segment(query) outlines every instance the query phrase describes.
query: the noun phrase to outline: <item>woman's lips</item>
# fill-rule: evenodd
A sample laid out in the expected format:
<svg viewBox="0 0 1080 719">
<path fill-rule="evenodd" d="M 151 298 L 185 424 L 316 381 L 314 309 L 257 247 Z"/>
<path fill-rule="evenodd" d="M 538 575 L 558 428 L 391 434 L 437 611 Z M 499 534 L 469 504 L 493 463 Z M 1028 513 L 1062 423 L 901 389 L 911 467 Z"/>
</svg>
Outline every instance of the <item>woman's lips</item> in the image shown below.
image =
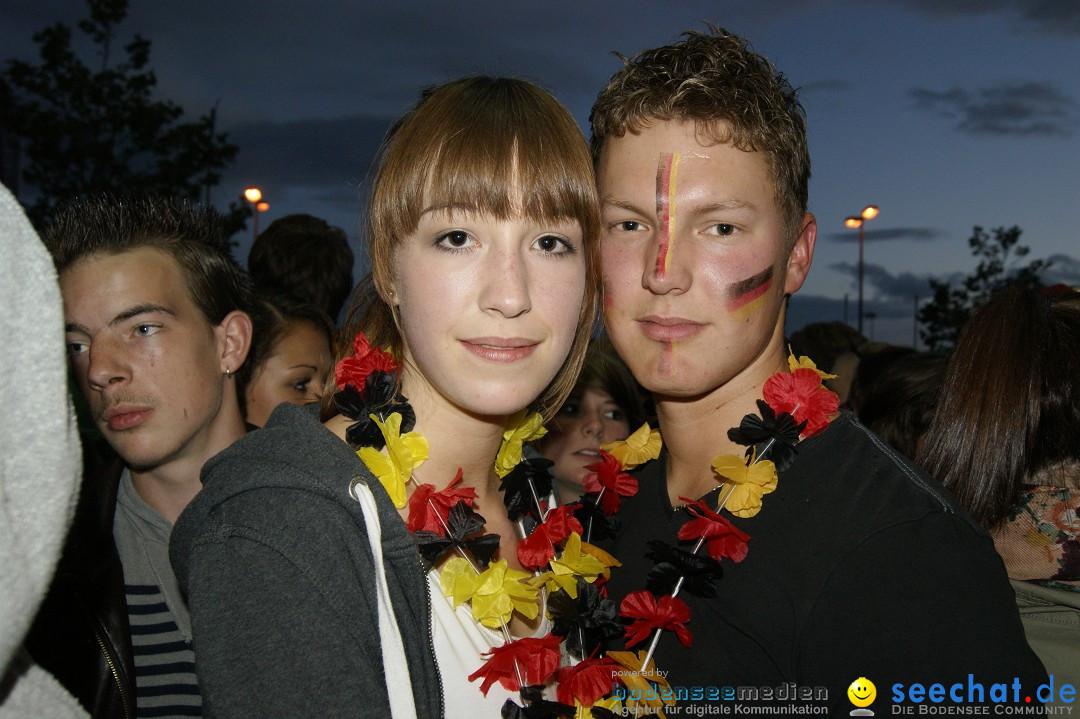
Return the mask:
<svg viewBox="0 0 1080 719">
<path fill-rule="evenodd" d="M 666 342 L 689 339 L 702 331 L 705 325 L 688 319 L 677 317 L 645 316 L 637 320 L 645 336 L 653 340 Z"/>
<path fill-rule="evenodd" d="M 539 345 L 539 341 L 522 338 L 479 337 L 461 340 L 462 344 L 475 355 L 486 360 L 496 362 L 514 362 L 529 357 Z"/>
</svg>

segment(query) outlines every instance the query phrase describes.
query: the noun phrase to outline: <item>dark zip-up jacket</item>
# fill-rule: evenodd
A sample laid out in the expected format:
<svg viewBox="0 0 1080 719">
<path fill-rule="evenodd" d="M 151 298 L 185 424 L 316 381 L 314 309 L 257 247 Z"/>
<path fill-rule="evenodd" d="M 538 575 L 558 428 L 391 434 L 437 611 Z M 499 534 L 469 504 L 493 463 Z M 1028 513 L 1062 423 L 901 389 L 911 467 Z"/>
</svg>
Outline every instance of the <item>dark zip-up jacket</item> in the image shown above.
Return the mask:
<svg viewBox="0 0 1080 719">
<path fill-rule="evenodd" d="M 204 487 L 176 522 L 170 544 L 171 560 L 182 589 L 187 594 L 205 715 L 220 717 L 390 717 L 388 688 L 412 692 L 418 718 L 443 717 L 443 695 L 431 642 L 430 601 L 425 577 L 415 545 L 389 498 L 352 449 L 319 423 L 311 408 L 285 404 L 276 409 L 264 428 L 244 437 L 205 464 L 202 475 Z M 378 625 L 374 573 L 384 572 L 411 676 L 385 676 Z M 348 490 L 354 478 L 367 483 L 376 499 L 384 565 L 375 567 L 361 507 Z"/>
<path fill-rule="evenodd" d="M 52 584 L 27 637 L 27 647 L 35 661 L 55 676 L 66 689 L 83 704 L 95 719 L 135 719 L 135 669 L 122 568 L 113 537 L 113 524 L 122 465 L 117 461 L 99 476 L 84 478 L 74 520 Z"/>
</svg>

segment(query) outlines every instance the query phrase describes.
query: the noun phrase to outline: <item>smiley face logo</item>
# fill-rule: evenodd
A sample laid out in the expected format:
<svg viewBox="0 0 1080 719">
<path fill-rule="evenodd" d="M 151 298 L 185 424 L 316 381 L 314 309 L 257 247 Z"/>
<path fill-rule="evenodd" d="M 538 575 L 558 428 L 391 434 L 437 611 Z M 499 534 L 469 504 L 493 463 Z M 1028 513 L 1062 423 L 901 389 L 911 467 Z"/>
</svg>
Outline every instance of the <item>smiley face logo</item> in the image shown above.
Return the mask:
<svg viewBox="0 0 1080 719">
<path fill-rule="evenodd" d="M 849 699 L 854 706 L 859 707 L 866 707 L 873 703 L 876 697 L 876 687 L 872 682 L 864 677 L 860 677 L 849 686 L 847 693 Z"/>
</svg>

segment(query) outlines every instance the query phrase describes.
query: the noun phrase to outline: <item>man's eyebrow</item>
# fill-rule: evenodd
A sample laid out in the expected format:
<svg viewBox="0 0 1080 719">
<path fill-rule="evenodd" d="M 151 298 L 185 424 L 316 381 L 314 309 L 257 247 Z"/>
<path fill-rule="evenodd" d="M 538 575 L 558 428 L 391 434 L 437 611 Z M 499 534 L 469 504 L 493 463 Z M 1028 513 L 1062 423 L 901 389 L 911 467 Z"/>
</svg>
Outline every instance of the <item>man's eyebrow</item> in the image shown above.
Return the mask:
<svg viewBox="0 0 1080 719">
<path fill-rule="evenodd" d="M 113 318 L 109 323 L 110 327 L 115 326 L 142 314 L 158 312 L 164 313 L 174 317 L 178 316 L 175 311 L 168 307 L 151 303 L 143 303 L 145 304 L 136 305 L 122 312 Z M 70 322 L 65 324 L 65 332 L 71 333 L 74 332 L 83 334 L 88 336 L 92 333 L 87 327 L 78 323 Z"/>
<path fill-rule="evenodd" d="M 648 214 L 635 204 L 628 201 L 609 198 L 602 198 L 602 209 L 612 208 L 621 209 L 644 216 L 648 216 Z"/>
<path fill-rule="evenodd" d="M 705 203 L 698 205 L 690 205 L 688 211 L 698 215 L 719 212 L 737 210 L 755 210 L 756 206 L 752 203 L 735 199 Z"/>
<path fill-rule="evenodd" d="M 174 317 L 178 316 L 176 312 L 170 308 L 165 306 L 151 303 L 146 303 L 131 307 L 115 316 L 109 323 L 110 326 L 115 326 L 140 315 L 145 314 L 159 312 Z"/>
</svg>

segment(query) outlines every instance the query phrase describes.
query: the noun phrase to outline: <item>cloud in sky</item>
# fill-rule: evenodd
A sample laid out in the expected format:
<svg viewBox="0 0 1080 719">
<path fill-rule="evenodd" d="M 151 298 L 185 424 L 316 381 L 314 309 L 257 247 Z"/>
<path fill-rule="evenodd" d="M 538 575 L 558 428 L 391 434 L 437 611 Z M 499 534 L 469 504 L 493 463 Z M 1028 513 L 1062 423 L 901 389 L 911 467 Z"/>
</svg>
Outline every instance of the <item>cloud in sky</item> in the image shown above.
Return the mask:
<svg viewBox="0 0 1080 719">
<path fill-rule="evenodd" d="M 1062 283 L 1074 287 L 1080 287 L 1080 260 L 1064 254 L 1054 254 L 1046 258 L 1051 264 L 1049 268 L 1042 273 L 1043 280 L 1048 284 Z"/>
<path fill-rule="evenodd" d="M 947 17 L 983 15 L 993 13 L 1005 13 L 1017 15 L 1023 21 L 1037 30 L 1057 35 L 1080 35 L 1080 4 L 1072 0 L 885 0 L 888 2 L 908 7 L 932 15 Z"/>
<path fill-rule="evenodd" d="M 864 267 L 864 282 L 869 285 L 871 289 L 875 291 L 875 295 L 885 301 L 896 299 L 902 299 L 909 304 L 913 296 L 928 296 L 930 292 L 929 280 L 932 276 L 928 273 L 920 273 L 902 272 L 894 275 L 881 265 L 866 263 Z M 829 265 L 829 269 L 857 278 L 858 267 L 854 264 L 841 262 Z"/>
<path fill-rule="evenodd" d="M 864 230 L 864 241 L 868 242 L 879 241 L 906 240 L 929 241 L 938 239 L 943 234 L 938 230 L 933 228 L 919 227 L 897 227 L 895 228 L 871 229 Z M 846 242 L 856 242 L 858 238 L 858 232 L 850 230 L 829 233 L 828 238 L 835 241 Z"/>
<path fill-rule="evenodd" d="M 955 86 L 947 90 L 941 91 L 918 87 L 909 90 L 908 95 L 913 98 L 917 109 L 928 111 L 953 120 L 957 131 L 973 135 L 1067 137 L 1072 135 L 1077 122 L 1076 101 L 1059 91 L 1049 83 L 1030 81 L 1006 81 L 969 91 Z"/>
</svg>

